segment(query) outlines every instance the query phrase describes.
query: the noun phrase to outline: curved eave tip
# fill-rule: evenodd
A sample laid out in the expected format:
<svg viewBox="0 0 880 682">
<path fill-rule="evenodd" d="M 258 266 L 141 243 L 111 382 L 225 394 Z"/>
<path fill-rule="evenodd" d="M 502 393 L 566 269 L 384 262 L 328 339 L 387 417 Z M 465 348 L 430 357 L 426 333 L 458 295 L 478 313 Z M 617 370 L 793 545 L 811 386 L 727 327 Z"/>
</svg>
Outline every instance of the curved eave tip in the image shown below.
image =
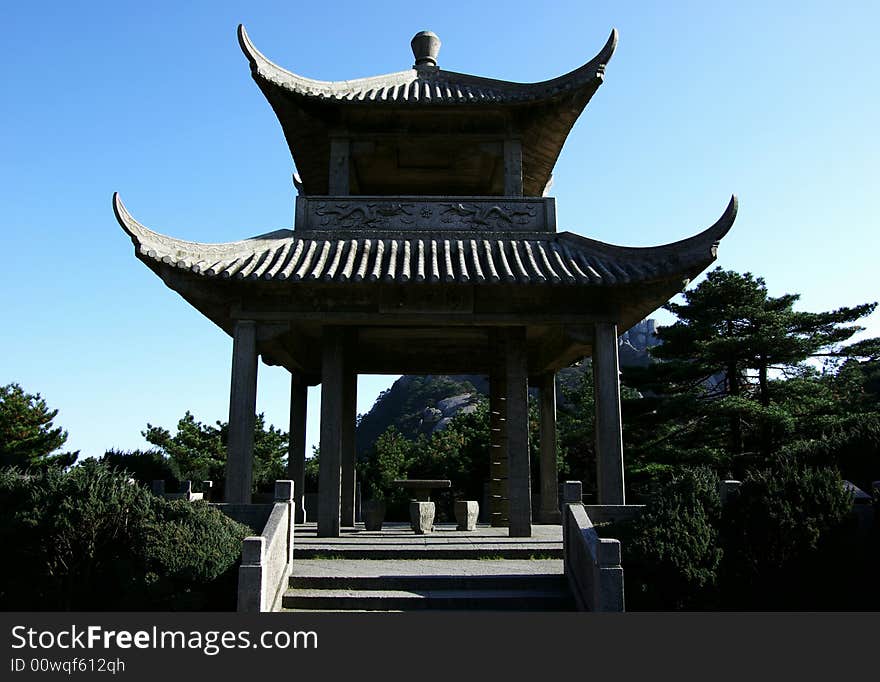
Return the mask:
<svg viewBox="0 0 880 682">
<path fill-rule="evenodd" d="M 729 232 L 736 218 L 738 211 L 738 199 L 736 194 L 732 194 L 728 205 L 719 220 L 704 233 L 708 237 L 712 237 L 716 244 Z"/>
<path fill-rule="evenodd" d="M 619 34 L 617 28 L 612 28 L 611 33 L 605 45 L 597 56 L 598 61 L 603 64 L 607 64 L 610 60 L 614 53 L 618 44 Z"/>
<path fill-rule="evenodd" d="M 133 218 L 124 205 L 120 197 L 118 192 L 114 192 L 112 202 L 115 216 L 119 224 L 137 247 L 141 246 L 144 237 L 148 237 L 152 232 Z"/>
<path fill-rule="evenodd" d="M 255 65 L 259 56 L 263 56 L 256 49 L 251 41 L 243 24 L 239 24 L 237 28 L 237 35 L 240 48 L 251 64 L 251 65 Z"/>
<path fill-rule="evenodd" d="M 255 77 L 261 75 L 265 78 L 265 72 L 274 73 L 278 75 L 299 80 L 307 80 L 285 69 L 269 59 L 255 47 L 248 34 L 243 24 L 239 24 L 237 29 L 238 41 L 241 49 L 248 60 L 251 68 L 252 73 Z"/>
<path fill-rule="evenodd" d="M 119 192 L 114 192 L 112 199 L 113 210 L 118 223 L 127 234 L 134 238 L 137 224 L 125 207 L 120 197 Z"/>
</svg>

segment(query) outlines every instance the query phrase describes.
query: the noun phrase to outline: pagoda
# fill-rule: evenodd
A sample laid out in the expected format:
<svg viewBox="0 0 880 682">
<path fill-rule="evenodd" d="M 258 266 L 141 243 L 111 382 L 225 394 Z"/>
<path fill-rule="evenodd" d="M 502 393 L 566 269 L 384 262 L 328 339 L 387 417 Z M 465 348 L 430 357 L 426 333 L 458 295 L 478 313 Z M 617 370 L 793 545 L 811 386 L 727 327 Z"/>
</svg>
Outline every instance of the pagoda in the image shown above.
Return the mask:
<svg viewBox="0 0 880 682">
<path fill-rule="evenodd" d="M 296 205 L 293 227 L 230 243 L 194 243 L 160 235 L 137 222 L 114 194 L 115 217 L 134 243 L 136 256 L 171 288 L 233 338 L 226 502 L 250 503 L 258 359 L 291 372 L 289 469 L 301 511 L 304 475 L 307 386 L 322 384 L 317 534 L 338 537 L 341 527 L 354 526 L 356 385 L 358 374 L 487 374 L 491 385 L 490 509 L 492 524 L 508 526 L 510 536 L 531 536 L 533 522 L 558 522 L 554 373 L 589 355 L 594 366 L 598 503 L 604 505 L 625 505 L 617 336 L 667 302 L 714 261 L 719 242 L 733 224 L 738 207 L 734 196 L 716 224 L 688 239 L 652 248 L 623 248 L 557 229 L 554 198 L 546 196 L 555 163 L 571 128 L 601 84 L 617 42 L 616 30 L 593 59 L 563 76 L 539 83 L 513 83 L 443 70 L 437 64 L 440 41 L 432 32 L 419 32 L 411 41 L 415 62 L 411 69 L 376 77 L 336 82 L 310 80 L 277 66 L 257 50 L 241 25 L 237 34 L 253 78 L 277 116 L 295 164 Z M 533 512 L 528 439 L 528 385 L 539 388 L 541 410 L 539 503 Z"/>
</svg>

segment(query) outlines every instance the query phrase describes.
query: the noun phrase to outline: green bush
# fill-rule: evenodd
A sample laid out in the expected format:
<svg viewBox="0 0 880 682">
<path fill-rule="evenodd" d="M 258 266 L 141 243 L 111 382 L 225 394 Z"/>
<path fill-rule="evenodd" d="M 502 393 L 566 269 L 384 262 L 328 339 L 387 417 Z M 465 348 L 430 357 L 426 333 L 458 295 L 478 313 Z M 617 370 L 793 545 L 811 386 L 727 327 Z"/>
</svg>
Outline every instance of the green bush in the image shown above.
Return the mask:
<svg viewBox="0 0 880 682">
<path fill-rule="evenodd" d="M 237 570 L 243 538 L 251 534 L 249 529 L 229 518 L 215 508 L 204 502 L 189 503 L 182 500 L 168 501 L 155 498 L 155 517 L 145 525 L 141 539 L 141 549 L 146 567 L 144 575 L 144 595 L 150 608 L 162 610 L 234 610 L 236 605 Z"/>
<path fill-rule="evenodd" d="M 216 603 L 218 587 L 236 567 L 242 539 L 250 532 L 207 505 L 172 504 L 152 495 L 146 488 L 130 482 L 127 474 L 117 472 L 94 460 L 88 460 L 66 472 L 56 469 L 31 474 L 12 469 L 0 471 L 0 540 L 4 548 L 4 562 L 0 563 L 0 608 L 7 610 L 167 610 L 193 608 L 229 608 L 228 598 Z M 234 581 L 229 588 L 229 600 L 234 593 Z"/>
<path fill-rule="evenodd" d="M 880 476 L 880 414 L 874 413 L 854 415 L 842 420 L 827 431 L 822 438 L 814 440 L 802 440 L 791 444 L 782 451 L 789 458 L 816 466 L 834 467 L 839 470 L 842 476 L 866 491 L 870 491 L 871 482 Z"/>
<path fill-rule="evenodd" d="M 824 592 L 838 582 L 831 576 L 842 568 L 841 580 L 847 581 L 846 572 L 852 567 L 854 555 L 839 557 L 840 552 L 854 549 L 856 541 L 851 523 L 852 499 L 836 469 L 812 467 L 782 459 L 771 468 L 748 472 L 739 492 L 724 511 L 724 543 L 726 554 L 723 576 L 724 595 L 728 607 L 739 609 L 796 609 L 841 608 L 834 594 Z"/>
<path fill-rule="evenodd" d="M 156 480 L 166 481 L 167 490 L 172 491 L 176 489 L 180 480 L 179 471 L 174 462 L 158 451 L 153 449 L 145 451 L 138 450 L 126 451 L 112 449 L 105 452 L 101 462 L 111 468 L 126 472 L 137 481 L 149 486 Z"/>
<path fill-rule="evenodd" d="M 874 584 L 880 560 L 878 533 L 859 533 L 851 516 L 852 500 L 835 468 L 809 466 L 782 458 L 772 468 L 748 471 L 738 492 L 722 510 L 718 493 L 718 478 L 708 469 L 683 469 L 658 488 L 641 516 L 630 522 L 600 529 L 604 535 L 621 539 L 622 546 L 628 610 L 691 610 L 714 609 L 751 610 L 849 610 L 877 608 Z"/>
<path fill-rule="evenodd" d="M 715 591 L 722 554 L 719 538 L 721 508 L 717 476 L 708 468 L 680 469 L 658 488 L 641 515 L 632 521 L 611 526 L 603 534 L 621 539 L 622 546 L 627 608 L 634 610 L 670 610 L 711 608 L 716 596 Z"/>
</svg>

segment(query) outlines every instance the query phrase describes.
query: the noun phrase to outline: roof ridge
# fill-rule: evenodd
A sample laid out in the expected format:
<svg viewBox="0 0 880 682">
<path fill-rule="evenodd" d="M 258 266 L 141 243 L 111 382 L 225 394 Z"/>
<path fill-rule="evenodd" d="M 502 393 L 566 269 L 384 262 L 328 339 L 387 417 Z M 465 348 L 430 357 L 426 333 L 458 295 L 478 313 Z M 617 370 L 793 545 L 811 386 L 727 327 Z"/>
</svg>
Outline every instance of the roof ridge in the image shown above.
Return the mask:
<svg viewBox="0 0 880 682">
<path fill-rule="evenodd" d="M 513 101 L 541 99 L 585 85 L 603 77 L 604 69 L 614 52 L 618 41 L 618 31 L 613 29 L 603 48 L 591 59 L 581 66 L 555 78 L 533 83 L 521 83 L 428 67 L 417 67 L 381 75 L 338 81 L 326 81 L 309 78 L 290 71 L 270 60 L 255 47 L 244 27 L 241 23 L 238 27 L 238 43 L 250 64 L 253 76 L 280 86 L 296 94 L 307 97 L 329 98 L 338 100 L 401 101 L 397 94 L 380 98 L 376 96 L 380 90 L 418 82 L 450 86 L 487 88 L 491 92 L 475 93 L 471 96 L 451 92 L 436 101 L 482 101 L 503 98 Z M 370 92 L 374 93 L 372 97 L 363 97 Z"/>
</svg>

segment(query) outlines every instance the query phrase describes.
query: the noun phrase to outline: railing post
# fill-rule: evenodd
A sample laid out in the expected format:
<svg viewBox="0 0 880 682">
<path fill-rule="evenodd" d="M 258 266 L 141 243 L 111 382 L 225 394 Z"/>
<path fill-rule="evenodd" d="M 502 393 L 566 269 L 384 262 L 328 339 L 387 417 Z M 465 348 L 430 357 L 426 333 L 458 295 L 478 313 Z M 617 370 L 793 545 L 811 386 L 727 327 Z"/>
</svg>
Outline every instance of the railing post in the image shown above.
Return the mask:
<svg viewBox="0 0 880 682">
<path fill-rule="evenodd" d="M 563 503 L 566 504 L 576 503 L 580 504 L 583 500 L 582 485 L 582 481 L 566 481 L 563 486 Z"/>
<path fill-rule="evenodd" d="M 603 538 L 599 538 L 596 548 L 596 560 L 593 585 L 594 593 L 594 610 L 605 612 L 621 612 L 625 610 L 624 597 L 623 570 L 621 564 L 621 546 L 619 540 Z"/>
<path fill-rule="evenodd" d="M 290 480 L 279 480 L 275 482 L 275 489 L 274 498 L 276 503 L 286 503 L 288 506 L 286 539 L 287 551 L 287 565 L 291 564 L 293 560 L 294 537 L 295 521 L 295 508 L 294 481 Z"/>
<path fill-rule="evenodd" d="M 564 572 L 578 608 L 582 610 L 613 612 L 624 612 L 624 595 L 623 572 L 621 564 L 621 546 L 619 540 L 598 537 L 584 506 L 579 500 L 581 489 L 581 482 L 566 482 L 564 490 L 563 518 L 562 522 L 563 538 Z"/>
<path fill-rule="evenodd" d="M 259 535 L 244 538 L 242 549 L 242 560 L 239 568 L 238 591 L 238 612 L 260 612 L 265 611 L 266 595 L 264 580 L 265 548 L 265 539 Z"/>
</svg>

